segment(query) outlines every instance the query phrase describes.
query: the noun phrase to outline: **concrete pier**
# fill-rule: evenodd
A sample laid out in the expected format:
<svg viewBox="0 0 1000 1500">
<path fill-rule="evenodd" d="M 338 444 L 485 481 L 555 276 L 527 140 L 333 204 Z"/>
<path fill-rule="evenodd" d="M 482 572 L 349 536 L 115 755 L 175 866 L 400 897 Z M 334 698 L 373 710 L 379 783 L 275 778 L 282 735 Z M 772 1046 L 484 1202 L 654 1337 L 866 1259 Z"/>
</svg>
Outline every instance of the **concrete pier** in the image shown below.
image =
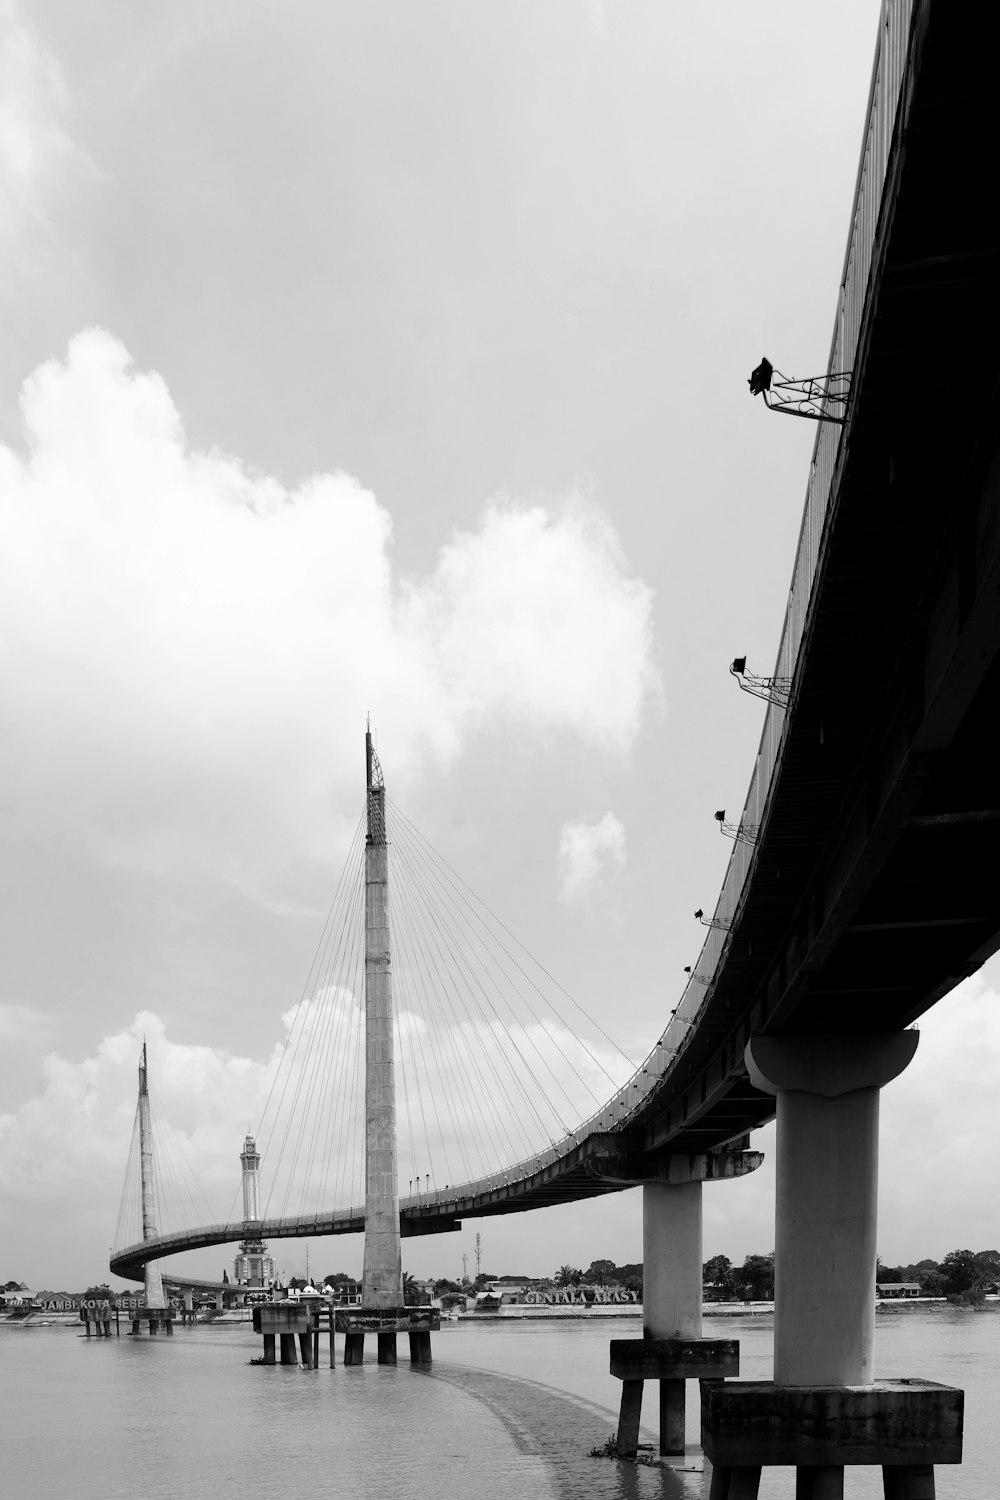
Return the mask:
<svg viewBox="0 0 1000 1500">
<path fill-rule="evenodd" d="M 410 1365 L 429 1366 L 432 1362 L 430 1330 L 410 1331 L 409 1337 Z"/>
<path fill-rule="evenodd" d="M 643 1182 L 643 1340 L 611 1340 L 611 1374 L 623 1382 L 617 1441 L 618 1456 L 629 1459 L 637 1453 L 644 1383 L 655 1378 L 659 1383 L 659 1452 L 665 1456 L 679 1456 L 685 1452 L 686 1380 L 722 1379 L 739 1373 L 739 1342 L 702 1338 L 702 1190 L 704 1181 L 731 1179 L 744 1164 L 742 1152 L 667 1156 L 660 1162 L 661 1177 Z"/>
<path fill-rule="evenodd" d="M 695 1180 L 674 1185 L 661 1182 L 644 1182 L 642 1190 L 643 1226 L 643 1318 L 644 1336 L 654 1339 L 699 1339 L 702 1334 L 702 1182 Z"/>
<path fill-rule="evenodd" d="M 318 1362 L 316 1356 L 319 1320 L 318 1309 L 310 1302 L 288 1302 L 260 1304 L 252 1309 L 252 1324 L 254 1331 L 263 1336 L 263 1364 L 273 1366 L 277 1349 L 281 1365 L 298 1365 L 300 1355 L 303 1369 L 315 1369 Z"/>
<path fill-rule="evenodd" d="M 845 1465 L 881 1464 L 886 1495 L 901 1500 L 933 1500 L 933 1464 L 961 1462 L 962 1392 L 921 1380 L 876 1381 L 873 1363 L 879 1090 L 905 1069 L 916 1049 L 918 1033 L 911 1032 L 752 1038 L 744 1056 L 754 1086 L 776 1096 L 775 1381 L 702 1387 L 702 1443 L 715 1468 L 711 1500 L 753 1500 L 764 1464 L 795 1465 L 797 1500 L 841 1500 Z"/>
<path fill-rule="evenodd" d="M 397 1365 L 397 1337 L 403 1333 L 409 1336 L 410 1364 L 427 1365 L 431 1364 L 431 1333 L 440 1329 L 440 1312 L 429 1307 L 401 1307 L 373 1309 L 339 1307 L 332 1310 L 333 1327 L 344 1336 L 344 1365 L 352 1365 L 364 1363 L 364 1344 L 366 1332 L 377 1336 L 378 1364 Z"/>
</svg>

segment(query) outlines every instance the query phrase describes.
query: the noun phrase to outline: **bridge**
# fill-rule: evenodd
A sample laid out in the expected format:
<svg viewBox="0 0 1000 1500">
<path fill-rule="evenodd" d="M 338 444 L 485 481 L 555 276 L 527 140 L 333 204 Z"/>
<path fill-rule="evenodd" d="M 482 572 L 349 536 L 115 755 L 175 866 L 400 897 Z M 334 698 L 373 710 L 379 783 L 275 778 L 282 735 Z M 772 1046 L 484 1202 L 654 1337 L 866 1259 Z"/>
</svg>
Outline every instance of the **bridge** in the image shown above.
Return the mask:
<svg viewBox="0 0 1000 1500">
<path fill-rule="evenodd" d="M 997 18 L 982 8 L 939 0 L 884 0 L 844 269 L 826 372 L 810 384 L 799 414 L 816 420 L 816 438 L 778 658 L 770 678 L 755 678 L 738 658 L 733 677 L 768 703 L 743 811 L 716 817 L 734 847 L 698 962 L 648 1057 L 606 1103 L 561 1140 L 500 1172 L 398 1201 L 402 1236 L 447 1230 L 463 1218 L 522 1211 L 641 1184 L 648 1195 L 647 1326 L 677 1293 L 649 1291 L 652 1258 L 694 1241 L 694 1210 L 678 1208 L 701 1182 L 754 1169 L 749 1132 L 778 1115 L 778 1303 L 775 1379 L 785 1385 L 871 1381 L 871 1318 L 863 1308 L 874 1273 L 874 1202 L 878 1088 L 905 1067 L 917 1040 L 906 1028 L 1000 947 L 1000 909 L 991 872 L 1000 809 L 996 725 L 1000 720 L 1000 404 L 996 350 L 1000 343 L 1000 248 L 992 216 L 988 150 L 998 106 L 994 64 Z M 797 1289 L 814 1282 L 816 1249 L 841 1232 L 812 1198 L 816 1175 L 855 1207 L 864 1231 L 842 1254 L 819 1310 Z M 135 1278 L 155 1258 L 243 1236 L 242 1221 L 146 1238 L 115 1253 L 111 1271 Z M 253 1233 L 272 1238 L 359 1232 L 365 1207 L 333 1212 L 256 1220 Z M 750 387 L 769 396 L 758 369 Z"/>
</svg>

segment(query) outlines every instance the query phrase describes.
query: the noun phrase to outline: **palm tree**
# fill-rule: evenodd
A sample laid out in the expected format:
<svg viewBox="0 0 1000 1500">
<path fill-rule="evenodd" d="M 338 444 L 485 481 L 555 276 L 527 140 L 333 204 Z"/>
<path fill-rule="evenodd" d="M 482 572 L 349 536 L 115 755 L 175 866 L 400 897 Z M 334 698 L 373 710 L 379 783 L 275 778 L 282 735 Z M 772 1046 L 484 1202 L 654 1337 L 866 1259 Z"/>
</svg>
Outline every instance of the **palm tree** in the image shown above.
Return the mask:
<svg viewBox="0 0 1000 1500">
<path fill-rule="evenodd" d="M 413 1276 L 404 1272 L 402 1280 L 403 1300 L 406 1306 L 418 1306 L 421 1302 L 421 1292 Z"/>
<path fill-rule="evenodd" d="M 555 1281 L 557 1286 L 565 1288 L 579 1284 L 582 1274 L 580 1270 L 565 1264 L 557 1270 Z"/>
</svg>

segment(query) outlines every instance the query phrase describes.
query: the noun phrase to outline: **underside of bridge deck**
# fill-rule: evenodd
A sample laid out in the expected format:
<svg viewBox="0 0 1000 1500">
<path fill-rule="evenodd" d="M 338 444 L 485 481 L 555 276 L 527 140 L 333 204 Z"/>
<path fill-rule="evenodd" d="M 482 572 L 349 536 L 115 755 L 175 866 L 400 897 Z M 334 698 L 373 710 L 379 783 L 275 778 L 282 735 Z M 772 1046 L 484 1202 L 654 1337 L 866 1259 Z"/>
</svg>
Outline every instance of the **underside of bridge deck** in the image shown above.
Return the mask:
<svg viewBox="0 0 1000 1500">
<path fill-rule="evenodd" d="M 1000 946 L 1000 900 L 993 866 L 1000 810 L 996 724 L 1000 721 L 1000 250 L 992 188 L 1000 100 L 996 68 L 998 20 L 987 8 L 938 2 L 916 7 L 915 64 L 889 169 L 852 395 L 776 781 L 739 911 L 700 1023 L 643 1119 L 646 1145 L 705 1150 L 770 1118 L 775 1104 L 744 1076 L 743 1049 L 752 1033 L 892 1030 L 911 1022 Z"/>
</svg>

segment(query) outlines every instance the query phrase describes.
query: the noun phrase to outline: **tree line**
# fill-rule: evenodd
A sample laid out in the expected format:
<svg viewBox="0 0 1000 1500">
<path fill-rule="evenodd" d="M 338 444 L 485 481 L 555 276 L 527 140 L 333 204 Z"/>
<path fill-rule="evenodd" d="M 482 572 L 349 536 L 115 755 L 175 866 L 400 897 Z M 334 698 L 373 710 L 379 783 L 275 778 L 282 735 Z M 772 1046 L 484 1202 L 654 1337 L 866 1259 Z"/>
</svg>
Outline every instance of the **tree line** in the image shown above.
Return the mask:
<svg viewBox="0 0 1000 1500">
<path fill-rule="evenodd" d="M 977 1295 L 1000 1285 L 1000 1251 L 994 1249 L 975 1252 L 965 1248 L 949 1251 L 940 1263 L 928 1258 L 909 1265 L 887 1266 L 878 1261 L 876 1278 L 879 1283 L 908 1282 L 918 1283 L 922 1294 L 930 1297 Z"/>
</svg>

